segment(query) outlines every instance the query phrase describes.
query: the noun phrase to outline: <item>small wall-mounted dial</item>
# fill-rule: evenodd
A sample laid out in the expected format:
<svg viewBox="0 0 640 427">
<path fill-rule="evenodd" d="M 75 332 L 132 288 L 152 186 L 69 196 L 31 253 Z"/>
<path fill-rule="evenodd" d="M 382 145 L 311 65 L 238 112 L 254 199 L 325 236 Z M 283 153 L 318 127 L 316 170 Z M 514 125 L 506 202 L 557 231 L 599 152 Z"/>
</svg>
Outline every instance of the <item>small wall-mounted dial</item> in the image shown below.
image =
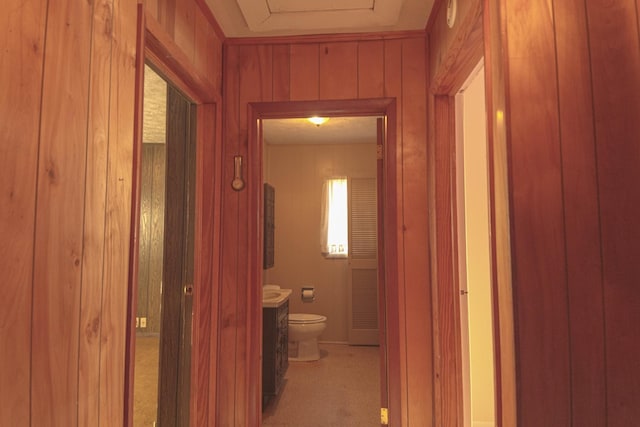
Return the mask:
<svg viewBox="0 0 640 427">
<path fill-rule="evenodd" d="M 447 3 L 447 24 L 449 28 L 453 27 L 455 22 L 457 9 L 457 0 L 448 0 Z"/>
</svg>

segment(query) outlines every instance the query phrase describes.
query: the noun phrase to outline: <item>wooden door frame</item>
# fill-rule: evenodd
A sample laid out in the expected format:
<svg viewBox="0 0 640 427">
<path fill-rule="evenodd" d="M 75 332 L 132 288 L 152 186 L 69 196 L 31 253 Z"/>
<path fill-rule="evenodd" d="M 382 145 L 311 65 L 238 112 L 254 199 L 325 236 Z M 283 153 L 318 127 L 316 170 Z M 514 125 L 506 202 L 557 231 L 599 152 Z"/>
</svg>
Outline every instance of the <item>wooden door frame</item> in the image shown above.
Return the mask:
<svg viewBox="0 0 640 427">
<path fill-rule="evenodd" d="M 399 314 L 403 309 L 398 293 L 397 237 L 396 136 L 396 100 L 388 98 L 358 100 L 267 102 L 250 103 L 248 107 L 249 129 L 246 173 L 250 216 L 248 233 L 249 249 L 248 295 L 246 324 L 249 332 L 248 357 L 244 360 L 247 381 L 254 381 L 260 378 L 261 363 L 262 299 L 261 291 L 262 277 L 262 211 L 263 149 L 259 123 L 260 119 L 304 117 L 316 115 L 328 117 L 345 116 L 386 116 L 386 137 L 383 144 L 384 160 L 382 167 L 383 175 L 382 189 L 384 222 L 384 269 L 385 279 L 383 296 L 387 304 L 383 313 L 386 343 L 381 343 L 381 366 L 386 366 L 386 379 L 381 378 L 381 384 L 387 384 L 382 396 L 386 393 L 391 425 L 401 425 L 401 392 Z M 259 394 L 249 396 L 250 414 L 255 414 L 255 419 L 249 419 L 250 425 L 261 425 L 261 403 L 260 388 L 246 388 Z"/>
<path fill-rule="evenodd" d="M 515 340 L 513 329 L 514 315 L 512 294 L 509 234 L 508 166 L 506 156 L 507 133 L 503 120 L 505 97 L 501 51 L 501 33 L 496 24 L 500 22 L 498 6 L 480 0 L 475 2 L 458 29 L 458 35 L 449 47 L 447 56 L 431 80 L 430 93 L 432 136 L 430 141 L 431 165 L 434 171 L 435 181 L 432 185 L 430 202 L 435 208 L 435 259 L 437 267 L 432 283 L 434 299 L 435 403 L 435 423 L 439 426 L 460 426 L 463 419 L 461 341 L 458 272 L 457 224 L 454 218 L 457 211 L 456 179 L 455 96 L 480 60 L 485 57 L 485 89 L 487 120 L 487 147 L 489 183 L 491 262 L 491 282 L 493 311 L 496 425 L 506 427 L 516 425 Z"/>
<path fill-rule="evenodd" d="M 215 213 L 220 211 L 222 171 L 221 134 L 221 98 L 214 85 L 195 69 L 188 58 L 152 16 L 145 12 L 143 4 L 139 4 L 137 24 L 135 114 L 134 126 L 132 209 L 128 288 L 126 345 L 125 354 L 125 380 L 123 426 L 133 426 L 133 398 L 135 355 L 135 320 L 137 299 L 139 223 L 140 214 L 142 130 L 144 78 L 144 65 L 148 62 L 169 82 L 189 99 L 196 107 L 196 194 L 195 201 L 194 282 L 191 366 L 190 426 L 194 427 L 202 425 L 213 425 L 216 398 L 217 330 L 218 279 L 214 272 L 219 271 L 220 219 Z"/>
</svg>

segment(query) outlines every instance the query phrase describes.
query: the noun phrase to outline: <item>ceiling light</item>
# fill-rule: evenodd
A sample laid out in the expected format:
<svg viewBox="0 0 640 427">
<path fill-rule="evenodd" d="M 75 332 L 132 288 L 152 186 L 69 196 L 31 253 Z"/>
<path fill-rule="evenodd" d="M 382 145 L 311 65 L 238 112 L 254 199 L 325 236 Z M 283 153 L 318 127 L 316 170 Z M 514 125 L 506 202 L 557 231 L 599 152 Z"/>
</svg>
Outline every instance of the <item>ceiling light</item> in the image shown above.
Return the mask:
<svg viewBox="0 0 640 427">
<path fill-rule="evenodd" d="M 307 119 L 309 121 L 317 126 L 319 126 L 322 124 L 323 124 L 329 120 L 330 119 L 326 117 L 322 117 L 314 116 Z"/>
</svg>

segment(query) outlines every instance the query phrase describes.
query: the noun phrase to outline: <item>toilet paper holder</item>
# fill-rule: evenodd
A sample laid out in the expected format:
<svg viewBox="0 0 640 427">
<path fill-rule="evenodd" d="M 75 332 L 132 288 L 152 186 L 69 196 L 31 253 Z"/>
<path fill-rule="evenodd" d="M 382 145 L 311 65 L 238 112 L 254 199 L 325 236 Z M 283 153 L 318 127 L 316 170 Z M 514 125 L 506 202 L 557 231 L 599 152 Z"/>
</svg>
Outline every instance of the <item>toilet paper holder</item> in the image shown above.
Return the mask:
<svg viewBox="0 0 640 427">
<path fill-rule="evenodd" d="M 301 298 L 302 302 L 313 302 L 315 299 L 315 292 L 313 287 L 302 287 L 301 292 Z"/>
</svg>

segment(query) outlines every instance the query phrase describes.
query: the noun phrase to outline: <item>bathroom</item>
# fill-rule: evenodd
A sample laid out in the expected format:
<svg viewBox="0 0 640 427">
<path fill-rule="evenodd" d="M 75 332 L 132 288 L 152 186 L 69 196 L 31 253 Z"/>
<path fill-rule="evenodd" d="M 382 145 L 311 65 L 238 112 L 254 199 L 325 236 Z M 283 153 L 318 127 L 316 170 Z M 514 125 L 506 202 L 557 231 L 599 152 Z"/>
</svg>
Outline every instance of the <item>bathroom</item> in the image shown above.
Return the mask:
<svg viewBox="0 0 640 427">
<path fill-rule="evenodd" d="M 368 352 L 372 368 L 362 374 L 378 385 L 371 393 L 368 410 L 375 421 L 379 415 L 379 357 L 377 353 L 377 326 L 372 340 L 366 341 L 367 346 L 349 346 L 350 342 L 364 343 L 356 331 L 349 330 L 350 306 L 373 309 L 373 321 L 377 322 L 377 286 L 373 286 L 373 294 L 358 294 L 363 303 L 350 304 L 350 276 L 354 268 L 349 257 L 324 253 L 321 246 L 323 207 L 323 185 L 327 179 L 347 178 L 348 182 L 368 182 L 375 196 L 377 167 L 376 154 L 377 132 L 376 117 L 359 117 L 343 118 L 335 117 L 320 125 L 311 124 L 305 119 L 276 119 L 264 120 L 263 173 L 264 181 L 274 188 L 275 203 L 274 259 L 273 266 L 263 271 L 263 285 L 276 285 L 292 291 L 289 300 L 289 313 L 317 314 L 327 318 L 325 327 L 318 339 L 320 361 L 296 362 L 296 343 L 290 341 L 288 376 L 302 364 L 307 371 L 306 378 L 311 376 L 309 369 L 328 369 L 323 364 L 331 363 L 333 356 L 361 351 Z M 277 397 L 272 408 L 266 408 L 263 425 L 279 425 L 274 419 L 273 410 L 278 413 L 284 398 Z M 285 395 L 292 386 L 288 377 L 281 393 Z M 347 387 L 361 394 L 363 385 L 354 384 Z M 303 289 L 312 290 L 306 298 L 301 297 Z M 375 197 L 369 214 L 375 215 Z M 372 273 L 374 278 L 376 265 L 374 252 Z"/>
</svg>

